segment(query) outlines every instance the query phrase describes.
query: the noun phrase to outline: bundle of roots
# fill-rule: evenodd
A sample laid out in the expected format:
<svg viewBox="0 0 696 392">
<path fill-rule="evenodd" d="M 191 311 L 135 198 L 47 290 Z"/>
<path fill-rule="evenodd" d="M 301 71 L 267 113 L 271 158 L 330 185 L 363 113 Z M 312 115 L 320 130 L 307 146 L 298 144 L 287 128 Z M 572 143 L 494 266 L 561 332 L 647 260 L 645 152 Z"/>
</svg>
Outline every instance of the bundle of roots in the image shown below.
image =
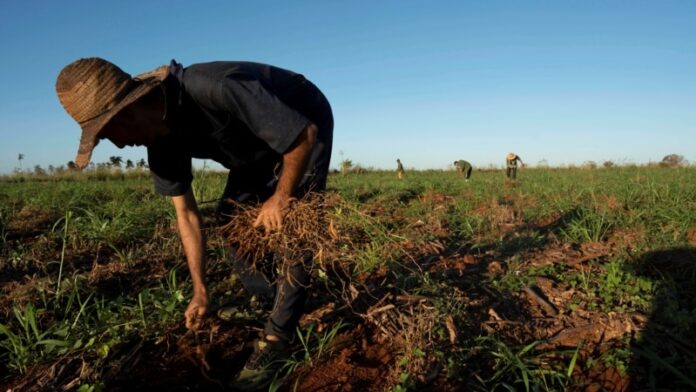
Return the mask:
<svg viewBox="0 0 696 392">
<path fill-rule="evenodd" d="M 271 257 L 285 268 L 295 265 L 301 262 L 313 261 L 311 265 L 322 265 L 334 252 L 336 248 L 335 242 L 338 237 L 333 224 L 324 212 L 326 205 L 325 196 L 321 194 L 310 193 L 304 197 L 293 201 L 290 206 L 283 220 L 282 228 L 277 231 L 266 233 L 263 227 L 253 228 L 253 224 L 260 212 L 261 205 L 244 204 L 228 201 L 233 205 L 235 213 L 229 216 L 229 222 L 221 228 L 225 237 L 236 252 L 239 257 L 250 261 L 250 266 L 267 257 Z"/>
</svg>

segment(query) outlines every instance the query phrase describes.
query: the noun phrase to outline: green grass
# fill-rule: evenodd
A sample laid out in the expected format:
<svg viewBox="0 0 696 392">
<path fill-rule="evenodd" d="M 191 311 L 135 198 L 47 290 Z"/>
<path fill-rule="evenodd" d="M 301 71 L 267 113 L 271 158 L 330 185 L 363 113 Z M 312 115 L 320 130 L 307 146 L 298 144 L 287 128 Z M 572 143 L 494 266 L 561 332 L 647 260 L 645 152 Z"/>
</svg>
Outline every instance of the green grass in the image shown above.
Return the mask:
<svg viewBox="0 0 696 392">
<path fill-rule="evenodd" d="M 451 171 L 409 171 L 402 181 L 392 172 L 373 171 L 361 174 L 331 175 L 328 188 L 343 199 L 327 213 L 344 229 L 360 234 L 353 247 L 344 249 L 354 279 L 386 269 L 383 288 L 430 298 L 436 321 L 432 347 L 416 347 L 424 356 L 408 353 L 415 360 L 438 359 L 451 382 L 475 390 L 563 390 L 578 385 L 577 373 L 596 363 L 624 370 L 639 385 L 687 389 L 696 385 L 696 356 L 691 337 L 696 333 L 696 259 L 689 234 L 696 226 L 696 168 L 620 167 L 608 169 L 538 169 L 521 171 L 517 183 L 507 183 L 501 171 L 476 171 L 467 183 Z M 102 367 L 113 348 L 135 336 L 154 340 L 179 325 L 190 291 L 170 201 L 154 194 L 147 173 L 121 174 L 95 173 L 88 175 L 71 173 L 60 178 L 24 176 L 0 178 L 0 275 L 25 276 L 33 282 L 9 307 L 0 324 L 0 358 L 11 377 L 18 377 L 33 365 L 73 355 L 85 358 L 93 370 Z M 484 332 L 474 316 L 486 316 L 496 302 L 477 304 L 481 297 L 512 302 L 526 287 L 535 285 L 539 277 L 575 292 L 564 315 L 578 311 L 626 315 L 641 314 L 650 319 L 646 329 L 580 358 L 577 349 L 564 352 L 539 352 L 537 340 L 511 341 L 509 335 Z M 124 291 L 96 292 L 87 276 L 95 265 L 141 266 L 155 261 L 170 268 L 165 277 L 133 279 Z M 304 367 L 313 367 L 329 356 L 332 338 L 348 326 L 339 322 L 320 335 L 311 328 L 301 331 L 304 350 L 285 375 Z M 574 268 L 561 262 L 541 267 L 528 264 L 535 255 L 551 248 L 574 253 L 597 244 L 611 250 Z M 193 191 L 205 211 L 212 209 L 225 183 L 225 174 L 206 172 L 197 173 Z M 476 274 L 465 268 L 462 273 L 426 269 L 430 262 L 473 256 L 478 264 L 496 262 L 503 267 L 500 273 Z M 225 266 L 219 239 L 212 238 L 207 253 L 218 271 Z M 462 334 L 456 345 L 448 345 L 448 332 L 441 320 L 450 315 Z M 419 389 L 417 373 L 395 379 L 394 390 Z M 84 391 L 101 383 L 97 371 L 83 380 Z M 29 222 L 29 227 L 17 227 L 18 221 Z"/>
</svg>

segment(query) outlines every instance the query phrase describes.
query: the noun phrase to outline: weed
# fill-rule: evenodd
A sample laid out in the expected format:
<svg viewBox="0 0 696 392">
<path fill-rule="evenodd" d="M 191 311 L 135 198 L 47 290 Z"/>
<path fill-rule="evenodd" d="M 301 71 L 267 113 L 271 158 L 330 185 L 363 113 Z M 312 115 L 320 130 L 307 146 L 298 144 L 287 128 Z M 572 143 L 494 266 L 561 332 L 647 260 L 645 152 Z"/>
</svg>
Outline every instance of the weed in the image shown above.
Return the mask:
<svg viewBox="0 0 696 392">
<path fill-rule="evenodd" d="M 600 359 L 607 367 L 616 369 L 623 375 L 627 374 L 629 362 L 630 356 L 630 349 L 621 347 L 612 349 L 605 352 L 600 356 Z"/>
<path fill-rule="evenodd" d="M 560 233 L 564 238 L 573 243 L 592 242 L 598 242 L 604 240 L 612 227 L 612 223 L 608 219 L 607 214 L 603 212 L 599 213 L 585 208 L 575 209 L 573 214 L 570 218 L 565 228 L 561 228 Z"/>
<path fill-rule="evenodd" d="M 0 210 L 0 244 L 3 248 L 7 245 L 8 230 L 7 225 L 8 227 L 9 220 L 6 212 Z"/>
<path fill-rule="evenodd" d="M 567 365 L 562 367 L 557 363 L 546 360 L 542 357 L 533 355 L 533 349 L 539 342 L 533 342 L 515 350 L 509 347 L 501 341 L 490 337 L 478 338 L 477 343 L 492 356 L 494 373 L 489 379 L 476 378 L 489 390 L 495 390 L 502 389 L 511 391 L 523 390 L 528 391 L 532 390 L 549 391 L 568 388 L 572 383 L 571 376 L 577 364 L 579 349 L 575 350 Z"/>
<path fill-rule="evenodd" d="M 72 211 L 67 211 L 65 215 L 62 219 L 55 223 L 53 227 L 53 231 L 55 231 L 57 225 L 62 221 L 63 225 L 62 236 L 62 244 L 59 271 L 56 287 L 56 297 L 59 302 L 60 300 L 61 294 L 62 274 L 65 257 L 65 253 L 67 241 L 67 237 L 68 229 L 72 216 Z"/>
<path fill-rule="evenodd" d="M 296 333 L 302 347 L 299 351 L 295 353 L 284 362 L 274 377 L 268 391 L 276 391 L 280 389 L 292 373 L 304 367 L 312 368 L 316 362 L 324 359 L 331 354 L 331 344 L 339 331 L 349 326 L 346 322 L 340 320 L 321 334 L 316 332 L 314 324 L 310 324 L 308 328 L 303 332 L 298 326 Z M 295 381 L 295 387 L 299 384 L 299 376 Z"/>
<path fill-rule="evenodd" d="M 13 307 L 14 320 L 18 327 L 19 331 L 15 333 L 6 325 L 0 323 L 0 333 L 6 336 L 7 339 L 0 341 L 0 346 L 6 349 L 9 353 L 9 367 L 23 373 L 26 369 L 27 365 L 35 360 L 55 351 L 59 353 L 65 353 L 70 346 L 69 342 L 60 339 L 50 338 L 53 336 L 57 337 L 65 336 L 67 328 L 64 324 L 60 323 L 53 324 L 44 330 L 39 327 L 38 316 L 37 310 L 33 303 L 27 303 L 22 310 L 16 306 Z"/>
<path fill-rule="evenodd" d="M 341 329 L 345 328 L 350 324 L 348 324 L 342 320 L 340 320 L 330 328 L 324 331 L 321 335 L 315 332 L 314 331 L 314 324 L 310 324 L 308 328 L 304 332 L 298 328 L 297 333 L 298 338 L 302 346 L 302 356 L 302 361 L 307 362 L 312 367 L 314 363 L 313 360 L 320 360 L 326 355 L 330 354 L 330 344 Z"/>
<path fill-rule="evenodd" d="M 490 282 L 492 287 L 500 291 L 517 292 L 521 290 L 533 282 L 533 278 L 529 274 L 525 273 L 526 270 L 523 265 L 518 256 L 513 256 L 508 261 L 508 267 L 504 275 L 492 277 Z"/>
</svg>

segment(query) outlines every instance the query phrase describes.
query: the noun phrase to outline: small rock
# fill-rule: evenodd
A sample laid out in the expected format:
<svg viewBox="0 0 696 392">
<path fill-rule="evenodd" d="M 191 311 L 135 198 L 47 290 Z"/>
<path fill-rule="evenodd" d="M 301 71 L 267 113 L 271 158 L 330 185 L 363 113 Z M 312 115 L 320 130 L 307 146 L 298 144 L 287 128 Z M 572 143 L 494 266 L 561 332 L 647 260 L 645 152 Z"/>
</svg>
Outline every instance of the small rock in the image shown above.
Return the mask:
<svg viewBox="0 0 696 392">
<path fill-rule="evenodd" d="M 498 261 L 493 261 L 488 264 L 487 268 L 487 272 L 491 275 L 499 275 L 503 273 L 503 268 L 500 262 Z"/>
</svg>

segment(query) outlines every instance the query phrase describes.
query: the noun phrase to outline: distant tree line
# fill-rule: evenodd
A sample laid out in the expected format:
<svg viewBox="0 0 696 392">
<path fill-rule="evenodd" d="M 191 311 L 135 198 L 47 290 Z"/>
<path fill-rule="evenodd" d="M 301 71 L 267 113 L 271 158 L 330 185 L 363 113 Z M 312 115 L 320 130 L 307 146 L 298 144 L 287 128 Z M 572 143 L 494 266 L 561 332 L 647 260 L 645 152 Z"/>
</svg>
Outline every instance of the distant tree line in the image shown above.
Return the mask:
<svg viewBox="0 0 696 392">
<path fill-rule="evenodd" d="M 653 162 L 646 164 L 646 166 L 675 167 L 681 167 L 688 166 L 689 162 L 683 155 L 675 154 L 668 154 L 659 162 L 655 163 Z M 622 166 L 640 166 L 635 164 L 618 164 L 610 160 L 602 162 L 601 166 L 605 168 L 610 168 Z M 578 167 L 591 169 L 595 169 L 599 167 L 598 163 L 594 161 L 586 161 Z M 537 165 L 537 167 L 544 168 L 550 168 L 546 160 L 542 160 Z M 568 167 L 577 167 L 574 165 L 568 165 Z"/>
<path fill-rule="evenodd" d="M 146 161 L 142 158 L 134 162 L 130 159 L 125 160 L 125 167 L 123 158 L 119 156 L 111 156 L 107 162 L 93 163 L 95 162 L 90 163 L 87 170 L 116 170 L 120 171 L 123 167 L 126 170 L 138 170 L 148 168 Z M 40 165 L 35 165 L 32 170 L 27 172 L 40 176 L 44 175 L 61 174 L 67 172 L 78 170 L 75 162 L 71 160 L 64 165 L 55 166 L 50 164 L 45 168 Z M 15 173 L 23 173 L 21 163 L 25 158 L 25 154 L 18 154 L 19 167 L 14 170 Z"/>
<path fill-rule="evenodd" d="M 95 170 L 99 171 L 112 170 L 120 171 L 121 169 L 130 170 L 139 170 L 148 168 L 146 161 L 142 158 L 134 162 L 130 159 L 125 160 L 125 165 L 123 158 L 119 156 L 110 156 L 108 161 L 99 163 L 91 162 L 86 170 Z M 70 161 L 65 165 L 55 166 L 50 164 L 45 168 L 39 165 L 35 165 L 32 171 L 26 171 L 38 175 L 59 174 L 70 171 L 77 171 L 77 166 L 74 161 Z M 648 166 L 656 165 L 662 167 L 668 167 L 670 168 L 687 166 L 689 163 L 683 155 L 675 154 L 665 155 L 659 163 L 649 163 Z M 354 173 L 360 174 L 369 170 L 355 163 L 349 159 L 343 159 L 340 163 L 340 172 L 344 175 Z M 586 161 L 580 167 L 595 169 L 599 167 L 598 163 L 594 161 Z M 25 154 L 19 153 L 18 156 L 19 167 L 15 169 L 15 173 L 22 173 L 22 162 L 25 158 Z M 611 168 L 620 166 L 613 161 L 607 160 L 600 165 L 605 168 Z M 551 168 L 545 159 L 536 164 L 540 168 Z M 575 165 L 569 165 L 569 167 L 575 167 Z"/>
</svg>

